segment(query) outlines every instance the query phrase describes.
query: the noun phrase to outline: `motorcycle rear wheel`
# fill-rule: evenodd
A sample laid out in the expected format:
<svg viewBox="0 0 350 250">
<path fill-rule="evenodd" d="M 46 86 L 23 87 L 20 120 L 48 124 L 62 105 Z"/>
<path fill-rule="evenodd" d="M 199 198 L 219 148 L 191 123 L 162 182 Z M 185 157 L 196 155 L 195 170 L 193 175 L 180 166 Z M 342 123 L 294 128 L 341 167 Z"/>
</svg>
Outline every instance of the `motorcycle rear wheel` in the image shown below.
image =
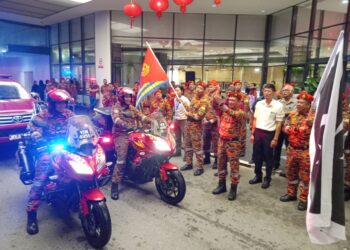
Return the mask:
<svg viewBox="0 0 350 250">
<path fill-rule="evenodd" d="M 186 184 L 184 179 L 183 176 L 180 171 L 177 170 L 173 171 L 167 171 L 167 179 L 164 183 L 160 176 L 155 178 L 155 183 L 157 190 L 160 195 L 161 199 L 167 203 L 172 204 L 170 205 L 175 205 L 182 201 L 186 193 Z"/>
<path fill-rule="evenodd" d="M 87 216 L 81 215 L 81 221 L 84 232 L 86 237 L 89 244 L 95 248 L 101 248 L 105 246 L 109 242 L 111 235 L 111 221 L 109 212 L 107 207 L 105 201 L 101 201 L 97 202 L 93 202 L 88 204 L 89 208 L 89 213 Z"/>
</svg>

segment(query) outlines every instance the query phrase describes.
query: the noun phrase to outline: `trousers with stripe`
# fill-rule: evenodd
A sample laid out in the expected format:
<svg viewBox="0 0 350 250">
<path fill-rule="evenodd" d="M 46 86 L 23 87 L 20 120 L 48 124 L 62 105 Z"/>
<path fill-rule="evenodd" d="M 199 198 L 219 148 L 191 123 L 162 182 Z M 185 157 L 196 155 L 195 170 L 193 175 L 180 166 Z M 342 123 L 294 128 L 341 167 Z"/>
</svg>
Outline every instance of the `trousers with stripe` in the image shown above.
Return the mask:
<svg viewBox="0 0 350 250">
<path fill-rule="evenodd" d="M 37 161 L 36 160 L 35 173 L 35 177 L 29 193 L 29 197 L 26 209 L 28 213 L 29 212 L 33 212 L 37 211 L 40 205 L 42 200 L 41 199 L 45 184 L 47 183 L 47 181 L 49 174 L 52 170 L 49 153 L 45 152 L 45 153 L 40 154 Z"/>
<path fill-rule="evenodd" d="M 297 195 L 298 184 L 299 186 L 299 200 L 303 202 L 307 202 L 308 193 L 309 189 L 310 175 L 310 168 L 309 149 L 295 149 L 289 146 L 287 149 L 286 172 L 286 176 L 288 180 L 287 193 L 291 196 L 296 197 Z"/>
<path fill-rule="evenodd" d="M 226 177 L 228 173 L 227 168 L 227 164 L 228 162 L 232 173 L 230 175 L 232 185 L 233 184 L 238 184 L 239 182 L 239 156 L 241 148 L 241 142 L 238 140 L 227 139 L 219 138 L 218 149 L 218 174 L 219 180 L 226 180 Z"/>
<path fill-rule="evenodd" d="M 203 160 L 204 160 L 202 148 L 203 143 L 202 138 L 202 126 L 201 121 L 187 121 L 185 131 L 185 158 L 186 164 L 190 165 L 191 164 L 193 163 L 193 152 L 196 156 L 197 164 L 197 168 L 199 169 L 203 169 Z"/>
</svg>

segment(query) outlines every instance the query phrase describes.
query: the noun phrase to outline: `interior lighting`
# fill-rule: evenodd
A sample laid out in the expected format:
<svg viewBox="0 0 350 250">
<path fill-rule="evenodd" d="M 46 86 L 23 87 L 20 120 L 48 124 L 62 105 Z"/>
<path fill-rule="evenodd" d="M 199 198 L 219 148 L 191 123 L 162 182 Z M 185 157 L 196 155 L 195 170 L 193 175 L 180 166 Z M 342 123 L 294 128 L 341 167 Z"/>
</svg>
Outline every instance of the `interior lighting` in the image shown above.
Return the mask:
<svg viewBox="0 0 350 250">
<path fill-rule="evenodd" d="M 343 4 L 348 4 L 348 0 L 343 0 L 342 3 Z"/>
<path fill-rule="evenodd" d="M 79 3 L 86 3 L 91 1 L 93 0 L 71 0 L 71 1 Z"/>
<path fill-rule="evenodd" d="M 261 10 L 262 13 L 265 13 L 267 11 L 265 10 Z"/>
</svg>

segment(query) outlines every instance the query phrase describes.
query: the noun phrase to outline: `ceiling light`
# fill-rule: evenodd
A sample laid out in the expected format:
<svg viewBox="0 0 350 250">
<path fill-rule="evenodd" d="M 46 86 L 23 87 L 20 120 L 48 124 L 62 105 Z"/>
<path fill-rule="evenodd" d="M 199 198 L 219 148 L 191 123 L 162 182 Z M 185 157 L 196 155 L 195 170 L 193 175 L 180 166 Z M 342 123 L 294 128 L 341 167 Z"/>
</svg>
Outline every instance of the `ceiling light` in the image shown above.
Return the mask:
<svg viewBox="0 0 350 250">
<path fill-rule="evenodd" d="M 343 4 L 348 4 L 348 0 L 343 0 L 342 3 Z"/>
<path fill-rule="evenodd" d="M 79 3 L 86 3 L 91 1 L 93 0 L 71 0 L 71 1 Z"/>
<path fill-rule="evenodd" d="M 262 13 L 265 13 L 267 11 L 265 10 L 261 10 Z"/>
</svg>

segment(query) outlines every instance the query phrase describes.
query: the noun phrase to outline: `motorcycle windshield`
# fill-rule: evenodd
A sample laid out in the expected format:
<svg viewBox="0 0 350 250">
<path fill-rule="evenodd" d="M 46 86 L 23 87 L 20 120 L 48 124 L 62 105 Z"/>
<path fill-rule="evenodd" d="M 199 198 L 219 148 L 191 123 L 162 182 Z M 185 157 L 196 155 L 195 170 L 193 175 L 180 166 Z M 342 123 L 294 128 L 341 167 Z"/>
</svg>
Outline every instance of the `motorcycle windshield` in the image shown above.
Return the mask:
<svg viewBox="0 0 350 250">
<path fill-rule="evenodd" d="M 162 114 L 161 112 L 155 112 L 150 115 L 151 120 L 152 120 L 151 124 L 150 133 L 156 136 L 163 137 L 163 138 L 167 136 L 168 132 L 168 126 L 167 122 L 165 118 Z"/>
<path fill-rule="evenodd" d="M 87 144 L 91 144 L 95 146 L 98 142 L 98 138 L 99 138 L 96 130 L 93 124 L 88 116 L 82 115 L 77 115 L 68 119 L 67 134 L 66 133 L 67 141 L 68 145 L 75 148 L 79 148 L 83 145 Z"/>
</svg>

